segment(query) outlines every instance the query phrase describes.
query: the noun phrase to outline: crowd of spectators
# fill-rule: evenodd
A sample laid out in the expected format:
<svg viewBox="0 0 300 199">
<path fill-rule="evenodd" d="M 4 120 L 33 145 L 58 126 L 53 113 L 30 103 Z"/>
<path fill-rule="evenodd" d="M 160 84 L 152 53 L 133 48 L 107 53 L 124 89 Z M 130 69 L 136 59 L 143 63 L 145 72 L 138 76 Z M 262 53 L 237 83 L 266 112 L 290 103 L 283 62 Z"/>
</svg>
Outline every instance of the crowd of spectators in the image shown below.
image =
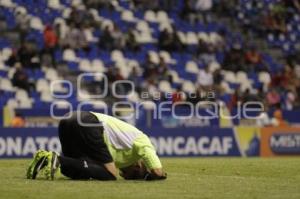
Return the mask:
<svg viewBox="0 0 300 199">
<path fill-rule="evenodd" d="M 203 66 L 200 70 L 195 81 L 197 100 L 201 100 L 201 92 L 216 91 L 218 95 L 222 95 L 222 69 L 235 72 L 243 71 L 249 74 L 253 73 L 266 72 L 271 73 L 271 81 L 267 88 L 258 87 L 256 93 L 252 90 L 236 88 L 231 97 L 229 106 L 235 106 L 238 101 L 244 102 L 254 100 L 262 101 L 270 107 L 283 103 L 284 107 L 290 110 L 299 105 L 300 87 L 300 65 L 296 57 L 288 57 L 285 67 L 275 73 L 271 70 L 269 65 L 263 60 L 264 53 L 252 43 L 245 41 L 235 42 L 229 41 L 225 31 L 221 30 L 215 34 L 214 42 L 208 42 L 200 38 L 198 44 L 194 50 L 190 51 L 181 40 L 177 32 L 176 26 L 169 28 L 164 28 L 160 31 L 155 45 L 158 50 L 164 50 L 170 53 L 189 53 L 196 63 Z M 35 41 L 26 39 L 29 31 L 29 21 L 26 15 L 16 12 L 16 25 L 20 38 L 20 46 L 13 51 L 6 64 L 17 69 L 12 79 L 13 85 L 29 92 L 34 89 L 34 82 L 30 82 L 29 78 L 24 69 L 37 69 L 43 66 L 56 68 L 58 64 L 55 55 L 57 50 L 73 49 L 75 52 L 82 51 L 87 54 L 91 51 L 90 42 L 94 42 L 101 51 L 119 50 L 125 52 L 139 53 L 143 46 L 137 39 L 136 29 L 130 28 L 124 32 L 116 22 L 111 26 L 99 23 L 86 8 L 106 9 L 113 10 L 113 1 L 103 0 L 90 0 L 83 1 L 84 5 L 73 6 L 65 24 L 49 24 L 45 26 L 43 34 L 43 49 L 38 49 Z M 251 6 L 256 6 L 258 10 L 264 11 L 244 19 L 241 30 L 250 30 L 263 35 L 271 32 L 277 35 L 287 32 L 287 26 L 288 20 L 293 14 L 290 9 L 300 11 L 300 0 L 282 1 L 275 2 L 270 9 L 262 9 L 260 1 L 252 1 Z M 238 1 L 208 0 L 188 0 L 182 2 L 182 6 L 176 15 L 191 26 L 201 23 L 205 25 L 214 22 L 214 17 L 223 15 L 229 17 L 238 14 L 242 5 Z M 159 82 L 166 81 L 173 83 L 173 79 L 169 71 L 173 66 L 166 62 L 161 55 L 157 63 L 153 62 L 149 53 L 140 64 L 141 72 L 137 66 L 133 68 L 128 77 L 136 86 L 138 92 L 145 91 L 157 90 Z M 178 1 L 172 0 L 161 1 L 157 0 L 148 1 L 144 0 L 132 0 L 130 5 L 132 10 L 151 10 L 155 11 L 164 10 L 170 13 L 178 6 Z M 110 63 L 106 73 L 110 83 L 125 79 L 119 69 Z M 220 69 L 211 71 L 209 67 L 210 63 L 216 62 L 218 53 L 224 53 L 224 59 Z M 172 95 L 172 101 L 176 102 L 190 99 L 181 95 L 182 88 L 179 84 Z M 95 32 L 99 33 L 97 37 L 93 36 Z"/>
</svg>

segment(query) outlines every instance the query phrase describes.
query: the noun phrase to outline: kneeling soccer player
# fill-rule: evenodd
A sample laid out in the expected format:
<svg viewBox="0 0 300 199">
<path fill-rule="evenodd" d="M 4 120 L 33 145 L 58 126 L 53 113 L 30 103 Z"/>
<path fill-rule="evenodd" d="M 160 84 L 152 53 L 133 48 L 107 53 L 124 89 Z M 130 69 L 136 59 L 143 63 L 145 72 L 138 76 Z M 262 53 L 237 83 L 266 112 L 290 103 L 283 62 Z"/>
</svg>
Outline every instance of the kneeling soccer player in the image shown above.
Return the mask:
<svg viewBox="0 0 300 199">
<path fill-rule="evenodd" d="M 58 172 L 72 179 L 86 179 L 109 180 L 117 180 L 117 167 L 120 171 L 120 175 L 127 180 L 133 179 L 156 180 L 166 179 L 166 173 L 162 170 L 162 166 L 154 148 L 149 139 L 145 134 L 133 126 L 114 117 L 99 113 L 91 112 L 82 112 L 71 112 L 72 116 L 68 119 L 62 119 L 59 124 L 58 131 L 63 155 L 59 155 L 55 152 L 50 152 L 42 150 L 38 151 L 34 156 L 33 160 L 27 170 L 27 179 L 35 179 L 40 172 L 45 174 L 46 179 L 53 179 Z"/>
</svg>

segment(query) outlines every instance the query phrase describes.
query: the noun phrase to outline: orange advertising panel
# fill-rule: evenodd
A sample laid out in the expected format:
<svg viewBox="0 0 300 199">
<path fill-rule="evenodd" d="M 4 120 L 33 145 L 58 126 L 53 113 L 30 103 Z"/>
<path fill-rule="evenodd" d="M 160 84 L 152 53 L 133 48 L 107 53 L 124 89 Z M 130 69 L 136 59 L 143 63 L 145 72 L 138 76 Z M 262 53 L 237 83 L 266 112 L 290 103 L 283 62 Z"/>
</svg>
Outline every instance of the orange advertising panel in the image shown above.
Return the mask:
<svg viewBox="0 0 300 199">
<path fill-rule="evenodd" d="M 289 156 L 300 155 L 300 128 L 288 127 L 268 127 L 266 128 L 262 128 L 261 131 L 261 137 L 260 154 L 262 157 L 283 156 Z"/>
</svg>

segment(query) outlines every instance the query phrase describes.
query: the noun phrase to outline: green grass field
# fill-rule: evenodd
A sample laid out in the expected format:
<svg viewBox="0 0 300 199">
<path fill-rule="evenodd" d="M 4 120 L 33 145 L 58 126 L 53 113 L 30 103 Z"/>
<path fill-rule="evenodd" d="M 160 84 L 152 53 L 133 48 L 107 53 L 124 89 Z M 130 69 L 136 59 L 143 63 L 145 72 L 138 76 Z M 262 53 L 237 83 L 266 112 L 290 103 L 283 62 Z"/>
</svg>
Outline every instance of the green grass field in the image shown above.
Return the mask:
<svg viewBox="0 0 300 199">
<path fill-rule="evenodd" d="M 150 182 L 138 181 L 126 181 L 121 179 L 117 181 L 109 182 L 91 181 L 74 181 L 65 179 L 61 179 L 53 181 L 40 180 L 28 180 L 24 178 L 26 168 L 30 160 L 0 160 L 0 198 L 3 199 L 43 199 L 47 198 L 52 199 L 74 199 L 78 198 L 83 199 L 107 199 L 112 198 L 125 199 L 129 198 L 138 199 L 146 199 L 151 198 L 155 199 L 166 198 L 166 199 L 201 198 L 271 198 L 300 198 L 300 158 L 263 159 L 255 158 L 251 159 L 233 158 L 217 158 L 162 159 L 169 178 L 165 181 Z"/>
</svg>

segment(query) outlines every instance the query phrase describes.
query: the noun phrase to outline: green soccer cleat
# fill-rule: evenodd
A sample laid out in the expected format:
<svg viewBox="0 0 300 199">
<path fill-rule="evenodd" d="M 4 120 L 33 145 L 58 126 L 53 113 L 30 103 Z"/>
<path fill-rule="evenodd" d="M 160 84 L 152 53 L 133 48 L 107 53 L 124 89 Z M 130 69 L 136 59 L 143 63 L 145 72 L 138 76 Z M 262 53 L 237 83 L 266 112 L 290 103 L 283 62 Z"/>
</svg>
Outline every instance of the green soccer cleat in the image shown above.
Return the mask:
<svg viewBox="0 0 300 199">
<path fill-rule="evenodd" d="M 60 165 L 58 157 L 59 156 L 58 153 L 54 152 L 49 152 L 49 154 L 47 156 L 47 164 L 44 168 L 43 171 L 45 175 L 46 179 L 50 180 L 54 180 L 55 174 L 60 172 Z"/>
<path fill-rule="evenodd" d="M 36 177 L 41 170 L 47 165 L 47 157 L 49 154 L 50 153 L 44 150 L 40 150 L 36 152 L 31 163 L 30 164 L 27 170 L 27 171 L 26 175 L 27 179 L 36 179 Z"/>
</svg>

